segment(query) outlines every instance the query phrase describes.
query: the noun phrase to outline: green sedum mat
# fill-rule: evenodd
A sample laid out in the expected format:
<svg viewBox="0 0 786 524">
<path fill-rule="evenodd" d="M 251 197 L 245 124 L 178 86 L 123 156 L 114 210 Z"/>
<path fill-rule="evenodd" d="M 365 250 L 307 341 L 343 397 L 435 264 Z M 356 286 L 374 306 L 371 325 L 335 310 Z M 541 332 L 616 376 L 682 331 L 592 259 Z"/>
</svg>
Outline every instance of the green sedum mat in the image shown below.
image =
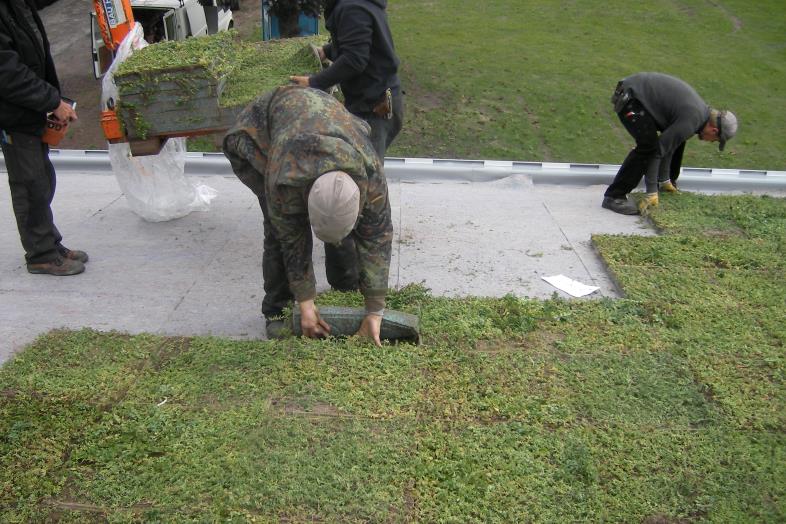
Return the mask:
<svg viewBox="0 0 786 524">
<path fill-rule="evenodd" d="M 255 98 L 276 87 L 288 84 L 290 75 L 307 75 L 321 69 L 321 64 L 312 46 L 323 44 L 324 39 L 318 36 L 259 42 L 244 42 L 239 40 L 234 30 L 210 36 L 150 45 L 134 53 L 120 65 L 115 75 L 119 98 L 117 105 L 119 117 L 129 139 L 143 139 L 153 136 L 179 136 L 226 129 L 234 123 L 237 113 Z"/>
<path fill-rule="evenodd" d="M 132 77 L 134 83 L 141 82 L 152 85 L 165 81 L 173 81 L 183 74 L 190 78 L 197 76 L 217 81 L 225 79 L 226 85 L 220 99 L 220 106 L 227 107 L 245 105 L 257 96 L 278 86 L 288 84 L 290 75 L 306 75 L 321 69 L 321 63 L 309 46 L 325 44 L 326 40 L 323 36 L 316 36 L 256 42 L 245 42 L 238 39 L 236 31 L 231 30 L 208 36 L 177 41 L 163 42 L 148 46 L 134 53 L 120 65 L 115 76 L 122 97 L 124 80 Z"/>
<path fill-rule="evenodd" d="M 703 196 L 683 193 L 665 196 L 651 218 L 665 233 L 658 237 L 598 236 L 593 241 L 628 296 L 617 300 L 531 300 L 514 297 L 450 299 L 432 296 L 420 286 L 390 292 L 388 307 L 420 315 L 422 344 L 378 347 L 352 339 L 315 341 L 299 339 L 269 342 L 57 331 L 44 335 L 0 370 L 0 522 L 66 521 L 401 522 L 784 522 L 786 513 L 786 199 L 746 196 Z M 321 305 L 361 306 L 360 294 L 328 293 L 317 298 Z"/>
</svg>

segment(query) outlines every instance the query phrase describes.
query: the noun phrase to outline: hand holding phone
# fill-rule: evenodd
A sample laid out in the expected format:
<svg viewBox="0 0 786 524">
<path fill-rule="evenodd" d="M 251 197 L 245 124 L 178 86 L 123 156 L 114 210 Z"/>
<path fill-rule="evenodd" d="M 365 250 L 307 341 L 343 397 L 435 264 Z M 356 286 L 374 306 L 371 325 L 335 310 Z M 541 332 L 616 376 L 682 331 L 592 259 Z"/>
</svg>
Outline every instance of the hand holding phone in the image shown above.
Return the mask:
<svg viewBox="0 0 786 524">
<path fill-rule="evenodd" d="M 76 121 L 78 118 L 75 110 L 76 102 L 67 98 L 61 98 L 60 104 L 53 112 L 54 117 L 61 122 L 67 122 Z"/>
</svg>

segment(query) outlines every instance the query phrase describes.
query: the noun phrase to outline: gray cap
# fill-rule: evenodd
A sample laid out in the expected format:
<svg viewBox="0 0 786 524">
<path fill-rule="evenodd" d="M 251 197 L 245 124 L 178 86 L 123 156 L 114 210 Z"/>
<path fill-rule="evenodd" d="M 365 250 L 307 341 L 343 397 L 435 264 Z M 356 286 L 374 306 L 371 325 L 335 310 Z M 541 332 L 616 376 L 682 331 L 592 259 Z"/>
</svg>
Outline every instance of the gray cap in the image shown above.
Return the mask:
<svg viewBox="0 0 786 524">
<path fill-rule="evenodd" d="M 308 197 L 308 212 L 312 229 L 317 238 L 328 243 L 337 243 L 344 239 L 352 230 L 357 220 L 360 210 L 360 192 L 358 186 L 347 173 L 340 171 L 330 171 L 319 176 L 313 184 Z"/>
<path fill-rule="evenodd" d="M 731 112 L 727 110 L 713 110 L 712 114 L 715 119 L 716 125 L 719 131 L 719 150 L 723 152 L 727 141 L 735 136 L 738 128 L 738 122 L 736 116 Z"/>
</svg>

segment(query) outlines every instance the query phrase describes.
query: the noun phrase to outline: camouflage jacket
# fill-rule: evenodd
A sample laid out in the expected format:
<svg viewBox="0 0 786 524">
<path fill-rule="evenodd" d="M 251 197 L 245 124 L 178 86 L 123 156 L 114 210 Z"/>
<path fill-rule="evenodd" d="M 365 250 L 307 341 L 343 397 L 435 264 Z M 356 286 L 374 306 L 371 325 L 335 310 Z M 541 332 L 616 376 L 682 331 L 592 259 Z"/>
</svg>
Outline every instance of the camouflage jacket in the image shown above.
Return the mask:
<svg viewBox="0 0 786 524">
<path fill-rule="evenodd" d="M 312 299 L 316 293 L 312 256 L 312 234 L 308 217 L 307 198 L 311 185 L 319 175 L 339 169 L 349 174 L 359 187 L 361 213 L 351 234 L 357 245 L 361 291 L 365 297 L 367 311 L 382 309 L 387 289 L 393 231 L 387 185 L 382 166 L 369 139 L 370 129 L 366 123 L 350 114 L 338 100 L 322 91 L 294 86 L 285 86 L 258 98 L 241 112 L 234 127 L 228 131 L 224 139 L 224 152 L 238 178 L 266 203 L 269 220 L 282 247 L 290 288 L 297 301 Z"/>
</svg>

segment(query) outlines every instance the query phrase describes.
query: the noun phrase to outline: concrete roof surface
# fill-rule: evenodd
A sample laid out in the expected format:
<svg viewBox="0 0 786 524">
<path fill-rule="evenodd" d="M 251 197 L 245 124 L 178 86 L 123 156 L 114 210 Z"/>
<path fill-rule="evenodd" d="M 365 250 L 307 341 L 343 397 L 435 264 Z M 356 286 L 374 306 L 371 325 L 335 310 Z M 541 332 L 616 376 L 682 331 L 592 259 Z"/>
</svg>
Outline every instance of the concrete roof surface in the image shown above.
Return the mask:
<svg viewBox="0 0 786 524">
<path fill-rule="evenodd" d="M 103 331 L 144 332 L 168 335 L 211 335 L 241 339 L 264 339 L 265 331 L 260 309 L 263 294 L 261 269 L 262 215 L 254 195 L 232 175 L 188 176 L 188 180 L 210 186 L 219 193 L 208 210 L 167 222 L 150 223 L 131 212 L 114 176 L 107 172 L 59 172 L 53 212 L 67 248 L 86 250 L 90 257 L 85 274 L 67 277 L 28 274 L 7 189 L 0 194 L 0 241 L 5 248 L 0 253 L 0 363 L 50 329 L 88 327 Z M 401 179 L 388 180 L 395 232 L 389 285 L 395 288 L 422 281 L 437 296 L 500 296 L 510 293 L 523 297 L 549 298 L 553 293 L 569 297 L 540 278 L 560 274 L 601 289 L 589 297 L 617 297 L 617 291 L 590 243 L 591 233 L 653 234 L 638 216 L 621 216 L 599 207 L 605 186 L 570 187 L 563 185 L 533 184 L 528 176 L 517 175 L 485 182 L 445 181 L 412 183 Z M 319 290 L 327 290 L 322 243 L 316 241 L 313 255 Z"/>
</svg>

